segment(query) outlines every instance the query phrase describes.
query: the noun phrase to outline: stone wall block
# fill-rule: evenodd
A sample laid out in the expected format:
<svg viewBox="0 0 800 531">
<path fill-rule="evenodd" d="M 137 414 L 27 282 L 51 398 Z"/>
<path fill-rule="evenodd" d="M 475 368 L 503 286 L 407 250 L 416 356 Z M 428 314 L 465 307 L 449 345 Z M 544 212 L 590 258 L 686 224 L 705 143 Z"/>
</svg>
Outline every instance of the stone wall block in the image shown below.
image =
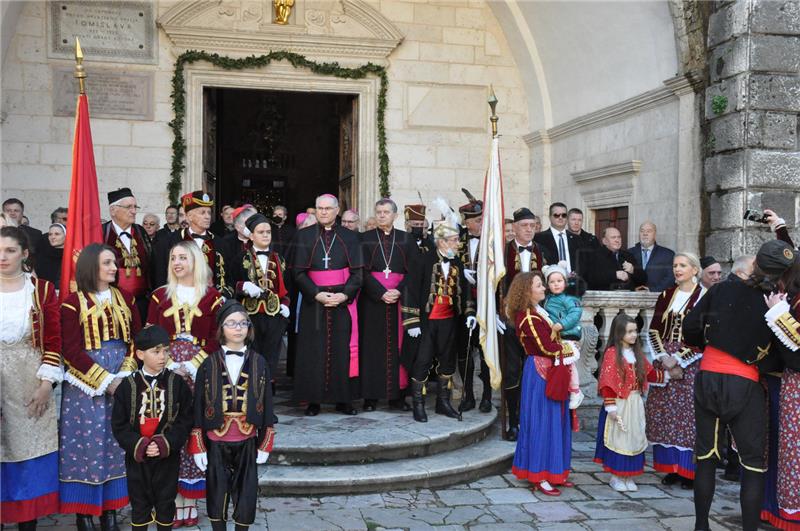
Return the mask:
<svg viewBox="0 0 800 531">
<path fill-rule="evenodd" d="M 705 117 L 710 120 L 728 113 L 737 111 L 743 109 L 746 96 L 748 74 L 741 74 L 734 77 L 722 80 L 715 84 L 708 87 L 705 94 Z M 715 114 L 713 110 L 713 101 L 716 96 L 722 96 L 727 98 L 727 108 L 719 115 Z"/>
<path fill-rule="evenodd" d="M 731 262 L 734 258 L 743 254 L 743 239 L 741 230 L 735 230 L 731 231 L 725 231 L 713 232 L 706 237 L 705 254 L 715 257 L 719 262 Z"/>
<path fill-rule="evenodd" d="M 749 99 L 752 109 L 776 110 L 800 112 L 800 77 L 784 75 L 752 74 L 749 78 Z"/>
<path fill-rule="evenodd" d="M 775 235 L 769 230 L 768 226 L 748 222 L 748 225 L 759 225 L 755 227 L 748 227 L 748 230 L 744 234 L 743 248 L 735 257 L 742 254 L 756 254 L 761 246 L 768 241 L 775 239 Z"/>
<path fill-rule="evenodd" d="M 721 154 L 706 158 L 704 171 L 705 179 L 705 189 L 707 192 L 720 191 L 743 188 L 745 184 L 744 163 L 744 156 L 743 151 L 729 154 Z"/>
<path fill-rule="evenodd" d="M 795 226 L 797 222 L 796 217 L 796 212 L 797 194 L 788 193 L 783 191 L 758 191 L 749 193 L 746 208 L 761 210 L 770 209 L 774 211 L 785 220 L 788 226 Z"/>
<path fill-rule="evenodd" d="M 800 36 L 752 35 L 750 67 L 753 71 L 781 72 L 794 73 L 800 72 Z"/>
<path fill-rule="evenodd" d="M 745 113 L 741 112 L 727 114 L 710 122 L 710 134 L 713 139 L 713 144 L 712 151 L 716 153 L 740 148 L 744 146 L 745 136 Z"/>
<path fill-rule="evenodd" d="M 709 59 L 709 67 L 711 82 L 713 83 L 725 78 L 748 71 L 748 36 L 740 36 L 732 39 L 714 48 Z"/>
<path fill-rule="evenodd" d="M 743 218 L 745 201 L 745 191 L 736 191 L 728 193 L 712 193 L 709 199 L 711 229 L 714 230 L 741 227 Z"/>
<path fill-rule="evenodd" d="M 746 135 L 746 145 L 749 147 L 791 150 L 795 149 L 797 142 L 797 115 L 777 112 L 766 112 L 754 111 L 747 114 Z"/>
<path fill-rule="evenodd" d="M 786 34 L 793 34 L 800 35 L 800 3 L 796 0 L 754 0 L 751 23 L 751 31 L 761 33 Z"/>
<path fill-rule="evenodd" d="M 708 33 L 708 46 L 711 48 L 729 39 L 734 36 L 743 34 L 747 28 L 748 11 L 746 2 L 738 1 L 733 2 L 721 7 L 715 12 L 710 15 Z"/>
<path fill-rule="evenodd" d="M 791 189 L 796 190 L 800 189 L 800 153 L 789 153 L 773 151 L 749 150 L 747 154 L 749 171 L 748 182 L 750 186 L 769 188 Z"/>
</svg>

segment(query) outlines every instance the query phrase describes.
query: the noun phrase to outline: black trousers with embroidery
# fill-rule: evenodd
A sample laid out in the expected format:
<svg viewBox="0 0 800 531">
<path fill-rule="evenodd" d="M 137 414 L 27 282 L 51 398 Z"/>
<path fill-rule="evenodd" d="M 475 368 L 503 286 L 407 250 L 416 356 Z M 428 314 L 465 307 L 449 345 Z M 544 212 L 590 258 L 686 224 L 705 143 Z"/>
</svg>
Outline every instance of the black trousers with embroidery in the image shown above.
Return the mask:
<svg viewBox="0 0 800 531">
<path fill-rule="evenodd" d="M 433 365 L 433 359 L 437 360 L 436 371 L 437 375 L 443 375 L 448 376 L 453 375 L 456 369 L 456 354 L 454 349 L 455 337 L 455 328 L 459 320 L 454 318 L 428 320 L 427 327 L 423 329 L 420 339 L 419 351 L 413 365 L 412 376 L 417 381 L 425 381 L 428 376 Z"/>
<path fill-rule="evenodd" d="M 131 523 L 133 527 L 145 526 L 154 522 L 160 525 L 171 525 L 175 515 L 177 489 L 180 463 L 179 459 L 180 453 L 176 450 L 166 458 L 162 459 L 154 458 L 147 458 L 141 463 L 137 462 L 130 456 L 126 456 L 126 479 L 129 501 L 131 505 Z"/>
<path fill-rule="evenodd" d="M 255 436 L 242 441 L 236 442 L 227 442 L 207 441 L 208 466 L 206 476 L 207 510 L 210 521 L 226 521 L 232 518 L 235 523 L 241 525 L 252 525 L 255 519 L 258 490 L 258 477 L 256 461 L 257 452 Z M 233 512 L 230 518 L 228 510 L 228 500 L 233 504 Z"/>
</svg>

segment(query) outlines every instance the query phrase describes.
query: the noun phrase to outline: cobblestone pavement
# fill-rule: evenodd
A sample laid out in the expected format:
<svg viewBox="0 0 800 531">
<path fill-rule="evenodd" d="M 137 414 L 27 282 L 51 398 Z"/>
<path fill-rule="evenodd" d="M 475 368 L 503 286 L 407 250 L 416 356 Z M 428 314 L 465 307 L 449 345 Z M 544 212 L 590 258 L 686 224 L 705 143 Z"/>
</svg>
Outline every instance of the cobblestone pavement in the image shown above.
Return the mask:
<svg viewBox="0 0 800 531">
<path fill-rule="evenodd" d="M 594 449 L 592 437 L 584 433 L 575 434 L 573 446 L 573 473 L 570 477 L 577 487 L 564 490 L 560 497 L 552 498 L 530 490 L 528 485 L 509 474 L 490 476 L 472 483 L 440 488 L 344 496 L 284 497 L 260 497 L 256 523 L 252 529 L 268 529 L 272 531 L 379 530 L 493 531 L 542 530 L 610 530 L 614 531 L 663 530 L 691 530 L 694 523 L 692 493 L 677 486 L 665 487 L 660 484 L 660 476 L 651 471 L 638 478 L 639 492 L 617 494 L 607 486 L 608 477 L 591 459 Z M 738 485 L 719 479 L 712 511 L 712 530 L 740 529 Z M 60 516 L 40 522 L 40 527 L 48 529 L 75 529 L 72 516 Z M 211 529 L 207 519 L 201 518 L 200 528 L 184 528 L 190 531 Z"/>
</svg>

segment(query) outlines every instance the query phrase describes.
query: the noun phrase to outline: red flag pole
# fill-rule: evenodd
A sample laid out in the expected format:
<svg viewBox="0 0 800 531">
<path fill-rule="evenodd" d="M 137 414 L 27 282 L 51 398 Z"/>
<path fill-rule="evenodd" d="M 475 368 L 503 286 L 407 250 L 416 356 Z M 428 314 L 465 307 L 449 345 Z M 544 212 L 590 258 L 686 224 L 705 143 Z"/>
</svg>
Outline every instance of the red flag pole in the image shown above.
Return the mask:
<svg viewBox="0 0 800 531">
<path fill-rule="evenodd" d="M 73 151 L 72 174 L 68 210 L 67 231 L 62 262 L 62 270 L 60 290 L 60 296 L 62 300 L 70 293 L 77 290 L 75 279 L 75 268 L 78 256 L 83 248 L 92 243 L 102 243 L 102 237 L 100 219 L 99 196 L 89 117 L 88 99 L 85 93 L 86 72 L 83 66 L 83 52 L 76 37 L 76 62 L 75 77 L 79 82 L 79 94 L 77 103 Z"/>
</svg>

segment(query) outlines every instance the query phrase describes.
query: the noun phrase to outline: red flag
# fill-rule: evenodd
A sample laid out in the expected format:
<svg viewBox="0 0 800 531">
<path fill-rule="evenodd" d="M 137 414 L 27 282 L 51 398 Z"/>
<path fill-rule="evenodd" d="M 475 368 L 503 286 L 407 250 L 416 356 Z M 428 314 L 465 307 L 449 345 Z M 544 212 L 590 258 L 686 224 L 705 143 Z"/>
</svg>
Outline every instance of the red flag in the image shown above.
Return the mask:
<svg viewBox="0 0 800 531">
<path fill-rule="evenodd" d="M 77 103 L 75 132 L 73 150 L 72 174 L 68 212 L 67 230 L 62 263 L 60 294 L 62 301 L 70 293 L 76 291 L 75 272 L 77 259 L 82 249 L 92 243 L 102 243 L 98 186 L 89 118 L 88 100 L 86 94 L 80 94 Z"/>
</svg>

